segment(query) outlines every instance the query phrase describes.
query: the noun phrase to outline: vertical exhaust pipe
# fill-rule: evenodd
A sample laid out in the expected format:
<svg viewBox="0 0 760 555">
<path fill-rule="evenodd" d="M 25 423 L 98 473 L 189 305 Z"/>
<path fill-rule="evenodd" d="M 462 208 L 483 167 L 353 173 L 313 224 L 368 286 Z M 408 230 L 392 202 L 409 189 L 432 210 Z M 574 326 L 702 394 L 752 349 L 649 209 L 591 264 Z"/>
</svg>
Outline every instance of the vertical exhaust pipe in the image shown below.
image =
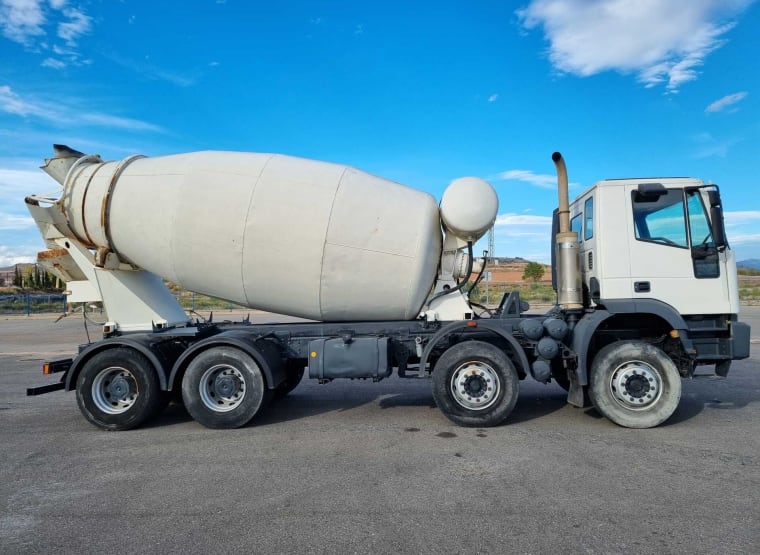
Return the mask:
<svg viewBox="0 0 760 555">
<path fill-rule="evenodd" d="M 559 203 L 558 207 L 559 231 L 556 236 L 558 289 L 558 304 L 564 310 L 576 310 L 583 309 L 581 279 L 579 260 L 579 242 L 577 234 L 570 229 L 569 189 L 566 165 L 560 152 L 553 152 L 552 159 L 555 164 L 558 178 L 558 189 Z"/>
</svg>

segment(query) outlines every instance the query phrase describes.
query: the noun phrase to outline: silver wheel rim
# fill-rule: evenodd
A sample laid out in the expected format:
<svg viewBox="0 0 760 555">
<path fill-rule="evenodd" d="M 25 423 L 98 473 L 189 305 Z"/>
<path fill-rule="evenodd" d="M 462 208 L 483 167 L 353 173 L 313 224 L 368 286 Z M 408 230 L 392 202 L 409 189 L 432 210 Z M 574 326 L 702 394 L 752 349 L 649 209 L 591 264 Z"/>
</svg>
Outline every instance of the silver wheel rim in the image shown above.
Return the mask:
<svg viewBox="0 0 760 555">
<path fill-rule="evenodd" d="M 244 376 L 237 368 L 226 364 L 218 364 L 206 370 L 202 375 L 199 386 L 200 399 L 206 408 L 216 412 L 227 412 L 235 409 L 242 403 L 246 393 L 246 388 Z"/>
<path fill-rule="evenodd" d="M 122 367 L 114 366 L 103 369 L 96 376 L 91 387 L 93 402 L 99 410 L 107 414 L 121 414 L 129 410 L 136 402 L 139 394 L 139 390 L 134 376 L 130 371 Z"/>
<path fill-rule="evenodd" d="M 623 407 L 630 410 L 647 410 L 657 403 L 662 396 L 663 382 L 660 372 L 653 366 L 643 361 L 628 361 L 617 367 L 610 378 L 609 389 L 614 399 Z"/>
<path fill-rule="evenodd" d="M 457 403 L 467 409 L 477 411 L 487 409 L 497 402 L 500 391 L 500 381 L 496 372 L 492 367 L 481 361 L 469 361 L 459 366 L 452 375 L 450 383 L 452 396 Z"/>
</svg>

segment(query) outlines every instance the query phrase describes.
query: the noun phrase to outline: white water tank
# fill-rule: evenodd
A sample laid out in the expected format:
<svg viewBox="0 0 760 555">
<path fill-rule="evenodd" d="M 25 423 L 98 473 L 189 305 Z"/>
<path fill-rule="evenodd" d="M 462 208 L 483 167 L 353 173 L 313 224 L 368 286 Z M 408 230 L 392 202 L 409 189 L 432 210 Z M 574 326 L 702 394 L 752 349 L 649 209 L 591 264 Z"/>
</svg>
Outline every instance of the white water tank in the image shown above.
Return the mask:
<svg viewBox="0 0 760 555">
<path fill-rule="evenodd" d="M 464 177 L 453 180 L 444 192 L 440 206 L 441 218 L 446 229 L 463 240 L 475 242 L 485 234 L 494 224 L 498 209 L 498 199 L 495 189 L 486 181 L 476 177 Z"/>
<path fill-rule="evenodd" d="M 122 259 L 188 289 L 264 310 L 322 321 L 415 319 L 434 282 L 441 251 L 441 232 L 438 206 L 432 195 L 341 165 L 280 155 L 209 151 L 151 158 L 131 157 L 120 162 L 79 162 L 69 173 L 60 205 L 74 234 L 86 245 L 110 249 Z"/>
</svg>

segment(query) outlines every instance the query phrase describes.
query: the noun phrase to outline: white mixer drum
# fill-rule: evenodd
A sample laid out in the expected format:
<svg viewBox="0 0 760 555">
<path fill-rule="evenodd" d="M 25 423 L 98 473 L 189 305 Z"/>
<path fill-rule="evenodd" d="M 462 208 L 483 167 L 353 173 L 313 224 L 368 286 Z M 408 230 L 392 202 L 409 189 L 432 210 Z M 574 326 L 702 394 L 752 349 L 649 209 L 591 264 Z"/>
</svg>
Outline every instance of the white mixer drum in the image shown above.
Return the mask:
<svg viewBox="0 0 760 555">
<path fill-rule="evenodd" d="M 441 250 L 439 209 L 433 196 L 346 166 L 280 155 L 210 151 L 152 158 L 132 157 L 121 162 L 81 163 L 71 169 L 60 204 L 75 235 L 87 245 L 114 250 L 120 258 L 191 290 L 256 308 L 284 314 L 325 321 L 415 319 L 434 281 Z"/>
</svg>

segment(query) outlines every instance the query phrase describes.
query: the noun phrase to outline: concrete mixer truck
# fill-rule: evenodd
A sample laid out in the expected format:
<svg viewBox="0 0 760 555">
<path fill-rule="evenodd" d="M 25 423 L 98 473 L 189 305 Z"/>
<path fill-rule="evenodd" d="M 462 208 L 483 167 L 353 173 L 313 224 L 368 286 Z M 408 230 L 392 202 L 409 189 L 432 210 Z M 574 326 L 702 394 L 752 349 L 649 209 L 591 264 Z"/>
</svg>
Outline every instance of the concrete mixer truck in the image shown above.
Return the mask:
<svg viewBox="0 0 760 555">
<path fill-rule="evenodd" d="M 233 428 L 246 425 L 271 402 L 291 392 L 305 375 L 324 384 L 336 379 L 429 378 L 434 400 L 445 416 L 459 425 L 484 427 L 502 424 L 515 406 L 520 381 L 529 377 L 543 383 L 556 382 L 568 392 L 568 402 L 581 408 L 590 401 L 603 416 L 624 427 L 649 428 L 668 420 L 679 404 L 682 378 L 691 378 L 702 365 L 725 377 L 733 360 L 749 357 L 749 327 L 740 321 L 735 258 L 726 238 L 719 187 L 686 178 L 601 180 L 569 203 L 566 166 L 559 152 L 552 156 L 558 172 L 559 199 L 551 241 L 556 305 L 545 314 L 531 314 L 516 290 L 505 294 L 496 308 L 477 307 L 469 298 L 487 263 L 473 255 L 473 245 L 495 223 L 498 195 L 487 181 L 472 177 L 453 180 L 439 203 L 430 195 L 343 165 L 272 154 L 208 152 L 107 161 L 58 145 L 42 168 L 62 186 L 58 194 L 28 196 L 25 201 L 47 245 L 37 260 L 65 281 L 70 303 L 101 302 L 107 315 L 101 339 L 80 346 L 75 357 L 46 362 L 43 373 L 60 375 L 59 381 L 28 389 L 29 396 L 60 390 L 75 391 L 80 410 L 88 421 L 105 430 L 127 430 L 154 418 L 172 398 L 181 400 L 194 420 L 210 428 Z M 250 307 L 303 318 L 296 322 L 264 324 L 203 321 L 189 316 L 170 293 L 165 281 Z"/>
</svg>

